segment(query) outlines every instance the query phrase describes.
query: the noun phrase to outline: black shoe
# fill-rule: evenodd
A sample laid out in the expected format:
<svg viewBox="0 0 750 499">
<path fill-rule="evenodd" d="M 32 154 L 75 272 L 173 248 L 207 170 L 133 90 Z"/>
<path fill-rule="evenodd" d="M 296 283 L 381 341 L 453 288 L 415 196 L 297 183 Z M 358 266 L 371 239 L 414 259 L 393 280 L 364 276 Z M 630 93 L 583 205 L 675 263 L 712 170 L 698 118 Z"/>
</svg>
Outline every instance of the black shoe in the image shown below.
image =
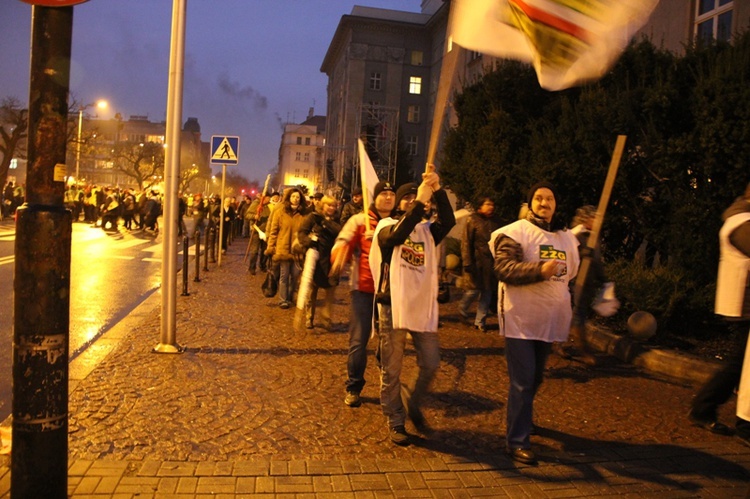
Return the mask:
<svg viewBox="0 0 750 499">
<path fill-rule="evenodd" d="M 511 459 L 525 464 L 532 465 L 536 465 L 537 461 L 535 453 L 531 449 L 515 448 L 510 447 L 506 449 L 506 452 Z"/>
<path fill-rule="evenodd" d="M 393 443 L 400 446 L 408 446 L 410 443 L 410 438 L 403 425 L 401 425 L 390 429 L 390 438 Z"/>
<path fill-rule="evenodd" d="M 727 436 L 731 436 L 733 434 L 732 430 L 728 426 L 713 419 L 705 419 L 695 416 L 692 409 L 688 415 L 688 418 L 694 426 L 700 427 L 715 434 Z"/>
<path fill-rule="evenodd" d="M 360 393 L 356 392 L 347 392 L 344 402 L 346 406 L 353 407 L 360 407 L 361 403 Z"/>
<path fill-rule="evenodd" d="M 408 417 L 412 422 L 417 430 L 424 435 L 430 435 L 433 430 L 427 422 L 420 408 L 411 403 L 411 394 L 405 386 L 402 390 L 402 402 L 405 408 Z"/>
</svg>

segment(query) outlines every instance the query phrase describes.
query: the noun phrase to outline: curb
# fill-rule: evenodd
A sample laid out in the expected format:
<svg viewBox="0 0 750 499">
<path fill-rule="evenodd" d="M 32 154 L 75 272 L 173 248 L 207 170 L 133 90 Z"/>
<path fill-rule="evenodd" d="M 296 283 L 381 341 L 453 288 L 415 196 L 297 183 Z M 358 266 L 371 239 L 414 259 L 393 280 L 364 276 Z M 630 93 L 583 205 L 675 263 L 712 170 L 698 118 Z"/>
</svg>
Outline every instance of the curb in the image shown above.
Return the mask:
<svg viewBox="0 0 750 499">
<path fill-rule="evenodd" d="M 638 341 L 597 328 L 588 330 L 586 334 L 589 345 L 595 350 L 617 358 L 622 361 L 642 368 L 652 373 L 664 375 L 697 384 L 703 384 L 721 368 L 722 364 L 718 361 L 707 361 L 690 355 L 669 350 L 655 349 Z"/>
</svg>

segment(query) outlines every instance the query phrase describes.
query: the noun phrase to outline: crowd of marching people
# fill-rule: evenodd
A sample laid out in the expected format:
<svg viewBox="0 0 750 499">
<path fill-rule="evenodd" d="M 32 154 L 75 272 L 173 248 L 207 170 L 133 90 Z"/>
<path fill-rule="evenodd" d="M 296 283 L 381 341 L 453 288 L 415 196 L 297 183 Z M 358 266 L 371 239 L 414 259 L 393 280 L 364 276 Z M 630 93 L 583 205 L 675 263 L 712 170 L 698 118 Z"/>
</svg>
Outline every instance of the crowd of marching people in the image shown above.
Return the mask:
<svg viewBox="0 0 750 499">
<path fill-rule="evenodd" d="M 295 328 L 312 330 L 317 326 L 331 330 L 331 308 L 339 282 L 345 275 L 350 287 L 349 339 L 344 404 L 352 408 L 361 405 L 361 393 L 366 383 L 367 346 L 372 334 L 375 339 L 376 358 L 380 372 L 380 401 L 387 423 L 390 440 L 397 445 L 409 445 L 411 438 L 404 425 L 409 419 L 420 433 L 427 435 L 431 429 L 420 407 L 440 364 L 438 307 L 441 284 L 448 275 L 460 274 L 464 296 L 460 299 L 459 313 L 473 328 L 486 333 L 488 317 L 496 311 L 500 333 L 505 336 L 509 383 L 506 429 L 507 451 L 511 459 L 528 464 L 537 463 L 528 438 L 534 433 L 533 402 L 554 343 L 566 343 L 574 315 L 571 291 L 580 264 L 579 246 L 581 227 L 571 230 L 554 217 L 560 194 L 553 185 L 544 181 L 532 187 L 520 219 L 502 222 L 496 218 L 493 200 L 484 197 L 465 218 L 456 234 L 456 215 L 435 171 L 427 171 L 420 182 L 397 186 L 382 180 L 373 189 L 365 207 L 359 189 L 343 207 L 336 198 L 318 194 L 309 199 L 296 187 L 258 197 L 239 214 L 243 235 L 250 238 L 245 256 L 249 258 L 248 271 L 255 276 L 260 269 L 265 297 L 277 301 L 279 308 L 296 310 L 290 320 Z M 417 372 L 411 380 L 401 380 L 406 346 L 410 340 L 416 353 Z M 449 272 L 445 255 L 451 239 L 457 240 L 454 251 L 463 263 Z M 559 351 L 564 355 L 590 355 L 580 342 L 576 351 Z M 589 287 L 603 284 L 590 278 Z M 574 314 L 585 318 L 588 308 Z M 476 312 L 469 312 L 476 300 Z"/>
</svg>

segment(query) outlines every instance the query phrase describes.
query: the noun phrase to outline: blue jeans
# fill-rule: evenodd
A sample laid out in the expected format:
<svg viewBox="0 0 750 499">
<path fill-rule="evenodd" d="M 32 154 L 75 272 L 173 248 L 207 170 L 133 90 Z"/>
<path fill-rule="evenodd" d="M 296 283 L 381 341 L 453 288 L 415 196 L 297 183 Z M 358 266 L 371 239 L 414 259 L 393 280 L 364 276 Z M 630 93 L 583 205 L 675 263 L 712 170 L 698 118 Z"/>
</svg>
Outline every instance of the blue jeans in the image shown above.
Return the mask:
<svg viewBox="0 0 750 499">
<path fill-rule="evenodd" d="M 460 309 L 463 315 L 468 315 L 468 310 L 471 305 L 471 303 L 479 297 L 474 324 L 476 326 L 484 326 L 486 321 L 493 294 L 492 290 L 485 291 L 476 289 L 472 290 L 465 290 L 460 302 Z"/>
<path fill-rule="evenodd" d="M 298 278 L 300 274 L 300 270 L 292 260 L 279 261 L 280 270 L 279 285 L 279 293 L 280 303 L 291 303 Z"/>
<path fill-rule="evenodd" d="M 365 385 L 364 375 L 367 363 L 367 346 L 372 328 L 373 304 L 374 294 L 353 290 L 351 296 L 349 343 L 349 349 L 347 361 L 347 368 L 348 378 L 346 382 L 346 391 L 360 393 Z"/>
<path fill-rule="evenodd" d="M 429 386 L 439 367 L 440 361 L 438 333 L 409 331 L 402 329 L 393 329 L 390 306 L 378 305 L 381 376 L 381 387 L 380 394 L 381 406 L 391 428 L 405 425 L 406 414 L 401 395 L 402 390 L 400 377 L 406 344 L 406 338 L 407 332 L 411 334 L 416 353 L 418 369 L 417 376 L 408 383 L 403 389 L 410 394 L 410 404 L 418 408 L 421 400 L 428 391 Z"/>
<path fill-rule="evenodd" d="M 542 381 L 547 358 L 551 349 L 551 344 L 542 341 L 511 338 L 505 337 L 505 351 L 510 385 L 507 405 L 506 436 L 508 448 L 531 448 L 529 439 L 533 422 L 533 404 L 536 392 Z"/>
</svg>

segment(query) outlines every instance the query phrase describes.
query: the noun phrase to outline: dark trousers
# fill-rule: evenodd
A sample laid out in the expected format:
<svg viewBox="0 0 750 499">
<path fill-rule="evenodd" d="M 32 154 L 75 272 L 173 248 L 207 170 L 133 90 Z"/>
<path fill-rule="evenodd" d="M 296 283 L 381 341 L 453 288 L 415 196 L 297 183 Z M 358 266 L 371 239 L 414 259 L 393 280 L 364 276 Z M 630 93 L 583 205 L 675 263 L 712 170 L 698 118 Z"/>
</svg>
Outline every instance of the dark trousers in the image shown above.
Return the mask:
<svg viewBox="0 0 750 499">
<path fill-rule="evenodd" d="M 543 375 L 547 359 L 551 350 L 551 343 L 541 341 L 511 338 L 505 337 L 505 355 L 507 363 L 510 385 L 507 406 L 506 432 L 507 444 L 508 448 L 530 448 L 530 437 L 533 421 L 533 404 L 536 393 L 543 380 Z"/>
<path fill-rule="evenodd" d="M 352 290 L 351 295 L 350 324 L 349 333 L 349 349 L 347 363 L 348 378 L 346 382 L 346 391 L 360 393 L 365 385 L 364 375 L 367 363 L 367 347 L 371 332 L 373 309 L 373 294 L 356 290 Z"/>
<path fill-rule="evenodd" d="M 718 407 L 727 402 L 734 392 L 740 381 L 745 351 L 748 338 L 748 330 L 750 326 L 750 321 L 738 321 L 730 326 L 735 333 L 732 349 L 724 364 L 699 390 L 692 402 L 692 414 L 697 418 L 711 421 L 716 420 Z M 736 418 L 736 428 L 740 434 L 750 436 L 750 422 L 740 418 Z"/>
<path fill-rule="evenodd" d="M 251 229 L 249 245 L 249 272 L 256 272 L 256 266 L 260 267 L 261 272 L 266 272 L 266 260 L 264 253 L 267 247 L 266 241 L 261 240 L 255 229 Z"/>
</svg>

